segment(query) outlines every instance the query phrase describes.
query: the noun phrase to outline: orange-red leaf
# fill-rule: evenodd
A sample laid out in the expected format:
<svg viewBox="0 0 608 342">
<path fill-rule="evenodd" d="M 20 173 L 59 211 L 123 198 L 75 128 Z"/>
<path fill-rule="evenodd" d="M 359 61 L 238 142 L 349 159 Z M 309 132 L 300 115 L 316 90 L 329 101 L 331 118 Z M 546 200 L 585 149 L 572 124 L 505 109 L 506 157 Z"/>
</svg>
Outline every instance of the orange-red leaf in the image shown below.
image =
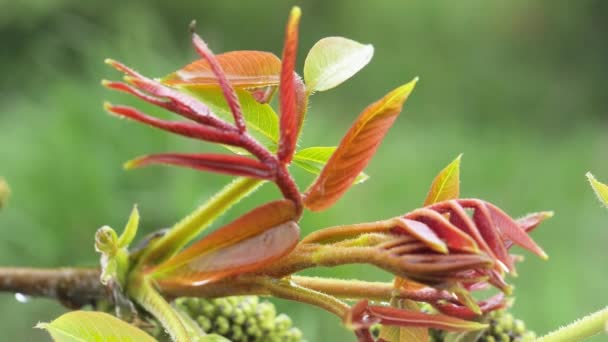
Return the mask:
<svg viewBox="0 0 608 342">
<path fill-rule="evenodd" d="M 424 206 L 451 199 L 456 199 L 459 197 L 460 189 L 460 165 L 461 155 L 460 155 L 440 172 L 433 181 L 431 187 L 424 203 Z"/>
<path fill-rule="evenodd" d="M 417 82 L 417 78 L 412 81 L 392 91 L 378 101 L 367 107 L 361 114 L 347 133 L 319 176 L 306 192 L 304 203 L 309 210 L 317 211 L 325 209 L 332 205 L 347 191 L 361 171 L 365 168 L 388 131 L 401 111 L 403 105 Z"/>
<path fill-rule="evenodd" d="M 281 62 L 277 56 L 270 52 L 258 51 L 232 51 L 216 55 L 216 58 L 231 84 L 236 88 L 254 89 L 270 86 L 277 86 L 279 83 L 279 76 L 281 68 Z M 165 84 L 173 86 L 178 85 L 219 86 L 217 79 L 214 74 L 209 63 L 206 59 L 200 59 L 165 77 L 162 81 Z"/>
<path fill-rule="evenodd" d="M 290 163 L 294 154 L 299 130 L 299 125 L 300 121 L 298 117 L 296 86 L 295 82 L 296 78 L 294 71 L 296 59 L 298 42 L 298 28 L 301 14 L 300 7 L 294 7 L 291 11 L 287 25 L 285 35 L 285 40 L 282 59 L 280 82 L 280 91 L 279 95 L 281 115 L 280 120 L 280 140 L 279 149 L 277 154 L 280 160 L 286 164 Z"/>
<path fill-rule="evenodd" d="M 158 282 L 161 287 L 200 285 L 233 275 L 254 270 L 259 267 L 275 261 L 292 250 L 299 240 L 299 226 L 292 220 L 296 215 L 296 208 L 292 201 L 280 200 L 258 207 L 212 233 L 175 256 L 151 270 L 153 276 Z"/>
</svg>

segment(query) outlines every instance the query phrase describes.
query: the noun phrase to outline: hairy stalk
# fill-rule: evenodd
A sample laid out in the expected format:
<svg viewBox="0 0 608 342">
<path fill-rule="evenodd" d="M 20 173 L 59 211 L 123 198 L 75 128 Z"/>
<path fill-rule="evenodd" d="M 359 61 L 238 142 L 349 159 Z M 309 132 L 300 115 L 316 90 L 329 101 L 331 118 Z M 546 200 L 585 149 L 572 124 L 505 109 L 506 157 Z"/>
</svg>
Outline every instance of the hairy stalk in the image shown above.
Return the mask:
<svg viewBox="0 0 608 342">
<path fill-rule="evenodd" d="M 142 278 L 138 278 L 130 281 L 131 285 L 128 290 L 129 296 L 161 322 L 164 327 L 175 342 L 187 342 L 191 341 L 188 327 L 183 321 L 179 314 L 157 291 L 152 285 L 148 279 Z"/>
<path fill-rule="evenodd" d="M 608 332 L 608 307 L 587 316 L 568 325 L 537 339 L 537 342 L 581 341 L 592 336 L 602 332 Z"/>
<path fill-rule="evenodd" d="M 263 180 L 241 177 L 228 184 L 213 197 L 198 208 L 192 213 L 177 223 L 166 235 L 154 242 L 149 246 L 140 259 L 140 264 L 158 263 L 167 259 L 172 256 L 198 235 L 205 229 L 216 219 L 224 213 L 232 206 L 240 200 L 250 194 L 262 184 Z"/>
<path fill-rule="evenodd" d="M 400 288 L 395 288 L 394 284 L 389 282 L 374 282 L 354 280 L 346 280 L 316 277 L 298 276 L 293 276 L 289 279 L 297 285 L 328 294 L 343 299 L 352 300 L 367 299 L 377 301 L 390 301 L 392 297 L 408 299 L 425 302 L 435 301 L 439 300 L 454 301 L 454 296 L 447 291 L 430 288 L 424 288 L 420 290 L 408 290 Z"/>
<path fill-rule="evenodd" d="M 102 298 L 110 298 L 110 293 L 100 282 L 100 270 L 96 268 L 59 268 L 49 269 L 27 268 L 0 268 L 0 292 L 4 292 L 19 293 L 30 296 L 45 297 L 59 300 L 61 303 L 70 308 L 77 308 L 87 304 L 93 303 Z"/>
<path fill-rule="evenodd" d="M 278 280 L 270 278 L 266 278 L 261 284 L 265 289 L 269 291 L 270 295 L 280 298 L 306 303 L 317 306 L 337 316 L 342 320 L 344 320 L 351 309 L 347 304 L 332 296 L 300 286 L 288 280 Z"/>
</svg>

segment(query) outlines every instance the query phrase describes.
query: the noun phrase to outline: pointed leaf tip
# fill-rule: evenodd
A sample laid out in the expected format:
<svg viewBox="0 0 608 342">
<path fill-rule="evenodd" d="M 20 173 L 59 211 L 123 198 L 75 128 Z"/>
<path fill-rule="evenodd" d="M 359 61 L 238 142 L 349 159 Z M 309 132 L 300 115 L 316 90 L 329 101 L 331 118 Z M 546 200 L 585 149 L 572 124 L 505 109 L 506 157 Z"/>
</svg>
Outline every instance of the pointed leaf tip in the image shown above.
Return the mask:
<svg viewBox="0 0 608 342">
<path fill-rule="evenodd" d="M 304 205 L 311 210 L 316 211 L 328 208 L 341 198 L 344 193 L 348 190 L 360 173 L 367 165 L 375 153 L 381 142 L 401 111 L 404 103 L 415 86 L 414 80 L 395 89 L 376 102 L 364 109 L 344 137 L 319 176 L 306 192 Z"/>
<path fill-rule="evenodd" d="M 589 172 L 587 172 L 586 176 L 591 186 L 599 200 L 604 206 L 608 207 L 608 185 L 605 184 L 599 181 Z"/>
<path fill-rule="evenodd" d="M 460 155 L 444 168 L 436 177 L 433 181 L 430 189 L 424 204 L 424 206 L 451 199 L 457 199 L 460 194 L 460 163 L 462 155 L 461 153 Z"/>
<path fill-rule="evenodd" d="M 298 30 L 301 12 L 299 7 L 293 7 L 289 17 L 285 32 L 284 46 L 282 56 L 279 91 L 280 115 L 280 141 L 277 155 L 282 163 L 287 164 L 291 162 L 296 147 L 298 132 L 299 134 L 300 112 L 298 114 L 295 66 L 298 46 Z"/>
</svg>

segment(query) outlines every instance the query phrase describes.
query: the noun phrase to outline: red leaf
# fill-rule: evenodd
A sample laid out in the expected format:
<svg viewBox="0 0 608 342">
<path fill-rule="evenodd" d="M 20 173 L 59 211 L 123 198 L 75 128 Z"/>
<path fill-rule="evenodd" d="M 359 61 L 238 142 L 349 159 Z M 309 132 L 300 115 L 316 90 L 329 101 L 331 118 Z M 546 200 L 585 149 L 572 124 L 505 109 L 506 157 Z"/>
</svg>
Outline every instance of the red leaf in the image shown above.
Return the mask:
<svg viewBox="0 0 608 342">
<path fill-rule="evenodd" d="M 489 203 L 487 203 L 488 208 L 494 222 L 499 228 L 504 237 L 509 239 L 518 245 L 534 253 L 543 259 L 548 259 L 548 255 L 543 251 L 541 247 L 537 245 L 523 229 L 509 216 L 497 207 Z"/>
<path fill-rule="evenodd" d="M 215 172 L 219 173 L 256 178 L 263 179 L 271 179 L 273 175 L 272 171 L 264 164 L 256 160 L 242 156 L 215 154 L 189 154 L 168 153 L 164 154 L 157 154 L 149 155 L 137 158 L 126 163 L 124 167 L 128 169 L 145 166 L 151 164 L 167 164 L 186 167 L 198 170 Z"/>
<path fill-rule="evenodd" d="M 239 134 L 234 131 L 225 131 L 212 127 L 184 122 L 168 121 L 162 120 L 149 116 L 134 108 L 125 106 L 116 106 L 106 103 L 105 108 L 108 112 L 121 117 L 126 117 L 132 120 L 136 121 L 167 131 L 187 137 L 234 146 L 240 146 L 241 142 Z"/>
<path fill-rule="evenodd" d="M 449 331 L 458 331 L 479 330 L 487 327 L 487 325 L 472 321 L 468 321 L 440 314 L 428 314 L 417 311 L 413 311 L 395 308 L 396 307 L 368 305 L 367 301 L 362 301 L 353 307 L 350 316 L 346 318 L 346 323 L 353 328 L 358 329 L 368 327 L 376 323 L 380 323 L 384 325 L 411 327 L 421 327 L 432 328 Z"/>
<path fill-rule="evenodd" d="M 237 95 L 235 91 L 223 70 L 223 69 L 213 53 L 202 39 L 194 32 L 192 35 L 192 41 L 196 51 L 204 58 L 208 61 L 211 70 L 216 77 L 219 83 L 225 98 L 234 117 L 235 123 L 240 132 L 246 131 L 246 127 L 241 108 Z"/>
<path fill-rule="evenodd" d="M 444 314 L 451 316 L 457 317 L 462 319 L 471 320 L 476 319 L 480 315 L 465 306 L 460 305 L 452 303 L 444 302 L 439 301 L 432 304 L 437 310 Z M 480 309 L 483 314 L 496 310 L 501 309 L 505 307 L 507 303 L 504 297 L 504 293 L 499 293 L 486 300 L 478 303 Z"/>
<path fill-rule="evenodd" d="M 251 271 L 275 261 L 287 254 L 294 248 L 299 239 L 299 227 L 292 220 L 296 215 L 296 210 L 293 202 L 286 200 L 279 200 L 256 208 L 212 233 L 170 259 L 159 265 L 150 271 L 161 287 L 195 286 L 218 280 L 230 276 Z"/>
<path fill-rule="evenodd" d="M 456 227 L 442 215 L 437 212 L 427 208 L 419 208 L 403 216 L 406 218 L 423 222 L 425 224 L 433 230 L 438 236 L 442 238 L 450 249 L 460 251 L 471 253 L 478 253 L 479 249 L 475 241 L 467 234 Z"/>
<path fill-rule="evenodd" d="M 296 59 L 298 42 L 298 28 L 301 14 L 300 7 L 294 7 L 290 14 L 286 28 L 281 70 L 280 91 L 279 95 L 281 112 L 280 125 L 281 131 L 279 149 L 277 154 L 281 162 L 288 165 L 291 161 L 295 150 L 299 127 L 299 123 L 297 109 L 297 99 L 295 79 L 296 77 L 294 71 Z"/>
<path fill-rule="evenodd" d="M 234 128 L 218 118 L 213 114 L 207 106 L 188 95 L 165 86 L 158 82 L 145 77 L 123 64 L 108 58 L 105 62 L 120 71 L 126 74 L 125 80 L 139 89 L 117 82 L 103 82 L 104 85 L 110 88 L 132 94 L 144 100 L 172 111 L 192 120 L 206 125 L 210 125 L 225 130 L 233 130 Z M 151 94 L 151 96 L 143 92 Z"/>
<path fill-rule="evenodd" d="M 344 137 L 317 179 L 309 188 L 306 193 L 304 203 L 307 208 L 314 211 L 319 211 L 327 208 L 334 204 L 348 189 L 362 170 L 366 167 L 386 134 L 400 112 L 405 101 L 415 86 L 417 79 L 394 90 L 378 101 L 369 106 L 364 110 Z"/>
</svg>

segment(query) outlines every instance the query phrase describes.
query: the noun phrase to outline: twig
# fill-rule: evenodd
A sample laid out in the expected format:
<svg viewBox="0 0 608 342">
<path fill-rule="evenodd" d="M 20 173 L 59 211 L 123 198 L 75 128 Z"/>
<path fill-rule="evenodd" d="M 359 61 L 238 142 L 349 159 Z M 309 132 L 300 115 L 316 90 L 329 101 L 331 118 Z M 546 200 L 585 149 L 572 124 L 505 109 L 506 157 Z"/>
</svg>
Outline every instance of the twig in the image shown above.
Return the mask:
<svg viewBox="0 0 608 342">
<path fill-rule="evenodd" d="M 84 305 L 94 303 L 101 299 L 107 299 L 111 298 L 110 293 L 100 282 L 100 270 L 96 268 L 59 268 L 49 269 L 27 268 L 4 268 L 0 267 L 0 292 L 5 292 L 20 293 L 29 296 L 53 298 L 58 300 L 64 305 L 69 308 L 78 308 Z"/>
</svg>

